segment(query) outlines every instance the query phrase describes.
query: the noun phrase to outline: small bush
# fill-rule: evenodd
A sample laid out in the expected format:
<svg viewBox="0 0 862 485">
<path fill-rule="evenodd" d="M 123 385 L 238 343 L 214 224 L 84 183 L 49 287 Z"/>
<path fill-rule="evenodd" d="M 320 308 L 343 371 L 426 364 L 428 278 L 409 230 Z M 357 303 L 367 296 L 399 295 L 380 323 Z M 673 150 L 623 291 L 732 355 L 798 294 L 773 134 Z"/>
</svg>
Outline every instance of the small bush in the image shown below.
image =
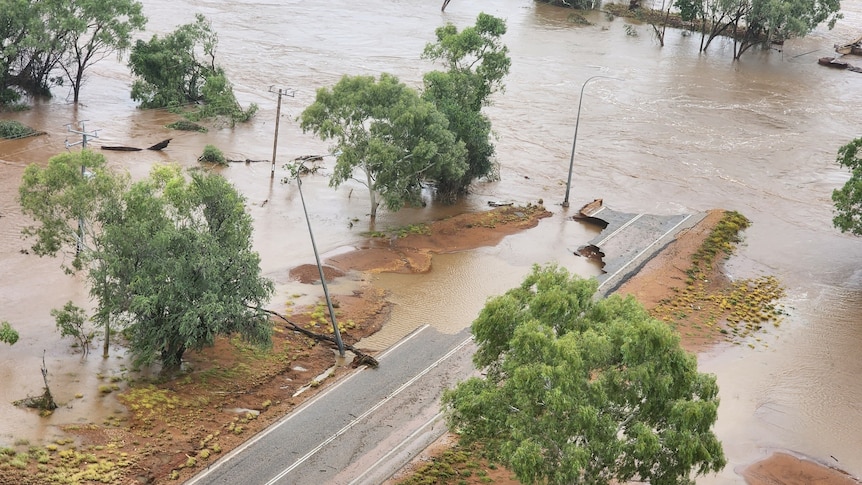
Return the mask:
<svg viewBox="0 0 862 485">
<path fill-rule="evenodd" d="M 77 307 L 72 301 L 68 301 L 64 306 L 62 310 L 52 309 L 50 313 L 55 319 L 57 328 L 60 332 L 62 337 L 72 336 L 82 349 L 85 356 L 89 353 L 89 345 L 93 337 L 93 332 L 86 329 L 85 326 L 87 319 L 86 313 L 83 308 Z"/>
<path fill-rule="evenodd" d="M 179 120 L 166 126 L 167 128 L 172 129 L 184 131 L 193 131 L 205 133 L 209 130 L 205 127 L 193 122 L 185 120 Z"/>
<path fill-rule="evenodd" d="M 40 134 L 40 133 L 21 123 L 13 120 L 0 120 L 0 137 L 7 139 L 17 139 Z"/>
<path fill-rule="evenodd" d="M 212 145 L 206 145 L 203 153 L 198 159 L 198 161 L 203 162 L 213 163 L 221 165 L 226 165 L 227 161 L 222 151 L 216 147 Z"/>
</svg>

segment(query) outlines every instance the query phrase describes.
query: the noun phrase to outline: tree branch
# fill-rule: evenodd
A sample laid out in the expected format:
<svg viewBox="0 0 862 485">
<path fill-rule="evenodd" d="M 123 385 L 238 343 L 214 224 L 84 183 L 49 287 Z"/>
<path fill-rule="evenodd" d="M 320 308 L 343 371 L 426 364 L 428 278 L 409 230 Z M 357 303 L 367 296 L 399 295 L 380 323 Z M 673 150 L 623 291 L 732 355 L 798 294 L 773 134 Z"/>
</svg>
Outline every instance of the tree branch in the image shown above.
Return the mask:
<svg viewBox="0 0 862 485">
<path fill-rule="evenodd" d="M 301 327 L 284 316 L 274 311 L 257 307 L 245 306 L 265 313 L 277 317 L 287 323 L 291 330 L 298 332 L 308 337 L 321 342 L 326 342 L 337 346 L 337 344 L 334 338 L 328 335 L 318 334 Z M 344 348 L 348 349 L 359 357 L 352 366 L 367 365 L 373 368 L 377 368 L 379 364 L 373 357 L 344 342 Z"/>
</svg>

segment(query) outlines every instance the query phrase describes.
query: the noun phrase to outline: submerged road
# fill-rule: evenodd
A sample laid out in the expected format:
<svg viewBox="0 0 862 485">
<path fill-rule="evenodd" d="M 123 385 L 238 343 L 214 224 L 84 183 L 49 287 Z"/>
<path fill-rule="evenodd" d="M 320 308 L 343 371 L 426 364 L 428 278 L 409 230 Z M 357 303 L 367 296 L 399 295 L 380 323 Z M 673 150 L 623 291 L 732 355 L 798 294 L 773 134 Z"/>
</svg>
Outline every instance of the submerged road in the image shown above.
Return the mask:
<svg viewBox="0 0 862 485">
<path fill-rule="evenodd" d="M 226 455 L 189 481 L 188 485 L 242 484 L 257 485 L 379 485 L 446 431 L 439 409 L 441 391 L 476 373 L 471 360 L 475 348 L 467 327 L 456 334 L 444 334 L 427 325 L 418 329 L 379 356 L 377 369 L 362 367 L 340 380 L 240 447 Z M 581 214 L 607 227 L 586 246 L 603 255 L 605 273 L 599 277 L 599 293 L 609 294 L 685 230 L 703 219 L 704 214 L 689 214 L 666 216 L 624 213 L 599 206 Z"/>
</svg>

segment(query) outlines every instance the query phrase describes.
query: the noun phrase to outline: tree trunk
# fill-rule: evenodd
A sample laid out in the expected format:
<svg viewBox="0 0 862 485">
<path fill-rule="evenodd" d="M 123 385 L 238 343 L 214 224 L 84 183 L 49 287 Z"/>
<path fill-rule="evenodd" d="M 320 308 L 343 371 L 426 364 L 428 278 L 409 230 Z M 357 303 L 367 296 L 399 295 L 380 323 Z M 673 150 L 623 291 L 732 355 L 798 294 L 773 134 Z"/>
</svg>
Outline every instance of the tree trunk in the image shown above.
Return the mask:
<svg viewBox="0 0 862 485">
<path fill-rule="evenodd" d="M 335 339 L 329 335 L 319 334 L 310 331 L 289 320 L 284 316 L 274 311 L 266 309 L 253 307 L 248 306 L 251 308 L 265 313 L 278 318 L 290 325 L 290 329 L 311 338 L 321 342 L 327 342 L 331 344 L 336 344 Z M 365 365 L 376 368 L 379 364 L 374 358 L 349 344 L 344 343 L 344 348 L 357 355 L 358 359 L 354 362 L 354 366 Z"/>
<path fill-rule="evenodd" d="M 161 352 L 161 360 L 163 367 L 163 372 L 171 372 L 179 369 L 181 365 L 183 356 L 186 349 L 184 344 L 176 345 L 171 344 Z"/>
<path fill-rule="evenodd" d="M 45 362 L 45 353 L 43 350 L 43 356 L 42 363 L 41 372 L 43 376 L 44 388 L 44 392 L 42 398 L 42 404 L 40 409 L 47 410 L 53 410 L 58 407 L 54 400 L 50 391 L 47 379 L 47 375 L 48 371 Z"/>
<path fill-rule="evenodd" d="M 105 338 L 103 348 L 103 358 L 109 358 L 109 350 L 111 333 L 110 322 L 110 318 L 106 318 L 104 324 Z"/>
<path fill-rule="evenodd" d="M 366 176 L 366 181 L 369 192 L 370 201 L 371 205 L 371 209 L 370 218 L 375 219 L 378 204 L 376 198 L 376 193 L 373 187 L 373 181 L 369 170 L 366 164 L 364 169 Z"/>
<path fill-rule="evenodd" d="M 73 104 L 78 104 L 79 98 L 79 94 L 82 82 L 83 74 L 83 69 L 79 68 L 76 74 L 75 79 L 73 83 Z"/>
</svg>

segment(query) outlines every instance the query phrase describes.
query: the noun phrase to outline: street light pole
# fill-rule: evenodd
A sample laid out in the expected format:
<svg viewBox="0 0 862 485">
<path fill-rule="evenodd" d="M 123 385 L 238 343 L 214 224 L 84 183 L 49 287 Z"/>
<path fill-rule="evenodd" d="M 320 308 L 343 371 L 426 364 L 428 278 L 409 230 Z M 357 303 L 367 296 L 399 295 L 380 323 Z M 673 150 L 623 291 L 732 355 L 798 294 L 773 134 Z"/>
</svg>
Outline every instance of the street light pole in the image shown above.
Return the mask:
<svg viewBox="0 0 862 485">
<path fill-rule="evenodd" d="M 571 183 L 575 151 L 576 146 L 579 122 L 584 91 L 587 84 L 591 81 L 598 78 L 602 78 L 618 80 L 623 80 L 615 77 L 600 75 L 596 75 L 585 80 L 580 91 L 579 101 L 574 134 L 569 168 L 568 173 L 565 196 L 562 207 L 567 208 L 569 207 L 569 198 Z"/>
</svg>

